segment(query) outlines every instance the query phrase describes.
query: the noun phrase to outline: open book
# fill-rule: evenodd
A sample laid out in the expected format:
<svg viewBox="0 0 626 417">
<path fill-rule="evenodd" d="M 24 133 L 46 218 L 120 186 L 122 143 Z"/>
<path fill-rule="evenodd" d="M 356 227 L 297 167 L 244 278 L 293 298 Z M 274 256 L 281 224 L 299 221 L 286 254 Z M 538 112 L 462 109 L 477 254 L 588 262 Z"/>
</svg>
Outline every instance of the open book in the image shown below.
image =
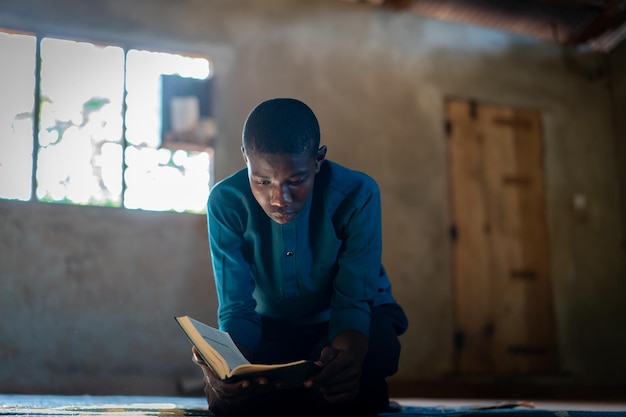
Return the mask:
<svg viewBox="0 0 626 417">
<path fill-rule="evenodd" d="M 319 368 L 313 361 L 305 360 L 279 364 L 254 364 L 249 362 L 237 347 L 228 333 L 207 325 L 188 316 L 177 316 L 176 320 L 205 361 L 220 379 L 231 381 L 235 381 L 243 379 L 249 379 L 262 376 L 272 381 L 282 381 L 284 387 L 302 386 L 305 379 L 313 375 Z"/>
</svg>

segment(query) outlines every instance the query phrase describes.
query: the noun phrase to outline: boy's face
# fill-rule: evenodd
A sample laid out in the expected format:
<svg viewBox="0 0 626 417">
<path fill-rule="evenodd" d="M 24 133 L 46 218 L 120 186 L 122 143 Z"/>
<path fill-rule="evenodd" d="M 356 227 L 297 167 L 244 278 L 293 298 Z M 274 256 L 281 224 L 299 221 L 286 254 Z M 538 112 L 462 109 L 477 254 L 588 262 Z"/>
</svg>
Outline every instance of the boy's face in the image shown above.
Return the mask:
<svg viewBox="0 0 626 417">
<path fill-rule="evenodd" d="M 315 175 L 319 170 L 326 153 L 326 147 L 322 146 L 314 157 L 309 154 L 275 154 L 243 151 L 244 160 L 247 166 L 250 187 L 255 198 L 267 215 L 276 223 L 285 224 L 294 220 L 305 206 L 314 186 Z"/>
</svg>

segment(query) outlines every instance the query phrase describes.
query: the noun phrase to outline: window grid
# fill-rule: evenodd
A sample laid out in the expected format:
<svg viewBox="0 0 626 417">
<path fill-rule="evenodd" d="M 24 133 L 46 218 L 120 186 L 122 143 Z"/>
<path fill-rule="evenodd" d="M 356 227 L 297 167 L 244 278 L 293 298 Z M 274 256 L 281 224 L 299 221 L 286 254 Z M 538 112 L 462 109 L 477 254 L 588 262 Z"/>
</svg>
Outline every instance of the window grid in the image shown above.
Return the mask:
<svg viewBox="0 0 626 417">
<path fill-rule="evenodd" d="M 59 38 L 51 38 L 37 34 L 20 33 L 35 38 L 34 101 L 32 112 L 32 151 L 31 158 L 32 162 L 29 198 L 24 201 L 37 202 L 45 201 L 38 194 L 39 183 L 38 178 L 40 153 L 42 149 L 41 141 L 42 127 L 42 99 L 46 98 L 42 92 L 42 45 L 44 39 L 63 40 Z M 129 143 L 127 138 L 128 116 L 128 53 L 133 49 L 126 47 L 121 48 L 123 55 L 123 78 L 121 112 L 121 190 L 118 207 L 127 208 L 126 202 L 128 187 L 126 173 L 129 168 L 127 159 L 129 148 Z M 212 162 L 213 152 L 210 146 L 193 150 L 179 151 L 167 150 L 170 154 L 167 164 L 175 164 L 180 171 L 184 171 L 183 177 L 191 170 L 179 164 L 181 160 L 186 161 L 196 169 L 204 163 L 208 166 L 206 174 L 207 179 L 204 194 L 208 195 L 208 190 L 212 176 Z M 158 203 L 159 208 L 146 208 L 152 210 L 203 213 L 205 208 L 198 205 L 191 209 L 175 205 L 169 208 L 164 208 Z M 192 160 L 193 153 L 206 154 L 207 158 L 196 158 Z M 81 204 L 70 201 L 56 201 L 51 199 L 55 202 L 64 202 L 72 204 Z M 83 205 L 103 205 L 90 202 Z M 82 42 L 89 45 L 97 45 L 92 42 Z M 12 34 L 10 33 L 0 29 L 1 33 Z M 158 53 L 160 54 L 181 57 L 177 55 Z M 188 176 L 187 181 L 193 183 L 192 179 Z M 183 151 L 187 157 L 179 155 Z M 147 209 L 144 207 L 133 207 L 140 209 Z M 201 195 L 204 190 L 198 190 Z M 209 60 L 205 61 L 209 66 Z M 211 74 L 207 72 L 207 78 Z M 194 182 L 198 185 L 198 179 Z M 0 197 L 6 199 L 5 195 Z M 189 193 L 194 193 L 193 189 Z"/>
</svg>

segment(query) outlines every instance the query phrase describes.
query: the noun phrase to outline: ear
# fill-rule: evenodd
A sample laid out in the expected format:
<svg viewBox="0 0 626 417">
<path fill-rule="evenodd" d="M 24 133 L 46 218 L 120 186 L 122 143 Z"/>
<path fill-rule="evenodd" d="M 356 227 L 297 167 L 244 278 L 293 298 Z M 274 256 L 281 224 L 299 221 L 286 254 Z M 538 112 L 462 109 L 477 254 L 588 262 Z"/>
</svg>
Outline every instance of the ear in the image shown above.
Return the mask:
<svg viewBox="0 0 626 417">
<path fill-rule="evenodd" d="M 245 150 L 243 146 L 240 147 L 244 161 L 244 162 L 247 166 L 248 160 Z"/>
<path fill-rule="evenodd" d="M 317 151 L 317 153 L 315 159 L 315 173 L 319 172 L 322 163 L 325 159 L 327 151 L 327 149 L 326 145 L 322 145 Z"/>
</svg>

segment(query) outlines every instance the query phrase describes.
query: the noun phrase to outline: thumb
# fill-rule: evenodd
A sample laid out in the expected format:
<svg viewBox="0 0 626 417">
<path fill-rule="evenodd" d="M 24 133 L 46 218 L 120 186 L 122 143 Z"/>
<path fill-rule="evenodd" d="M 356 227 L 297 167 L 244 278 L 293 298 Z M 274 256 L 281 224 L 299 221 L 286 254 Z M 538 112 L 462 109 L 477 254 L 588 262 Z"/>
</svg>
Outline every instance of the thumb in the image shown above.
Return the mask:
<svg viewBox="0 0 626 417">
<path fill-rule="evenodd" d="M 203 365 L 206 364 L 205 362 L 194 345 L 192 348 L 192 361 L 195 363 L 199 365 Z"/>
<path fill-rule="evenodd" d="M 329 346 L 327 346 L 323 348 L 321 352 L 320 357 L 316 362 L 317 365 L 322 367 L 336 358 L 339 353 L 339 351 Z"/>
</svg>

